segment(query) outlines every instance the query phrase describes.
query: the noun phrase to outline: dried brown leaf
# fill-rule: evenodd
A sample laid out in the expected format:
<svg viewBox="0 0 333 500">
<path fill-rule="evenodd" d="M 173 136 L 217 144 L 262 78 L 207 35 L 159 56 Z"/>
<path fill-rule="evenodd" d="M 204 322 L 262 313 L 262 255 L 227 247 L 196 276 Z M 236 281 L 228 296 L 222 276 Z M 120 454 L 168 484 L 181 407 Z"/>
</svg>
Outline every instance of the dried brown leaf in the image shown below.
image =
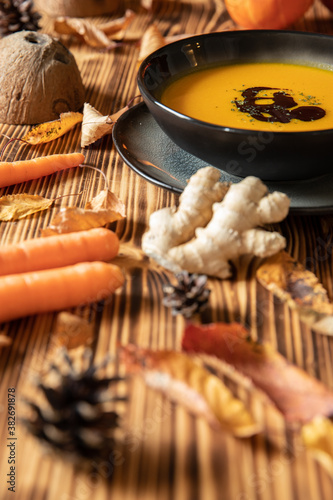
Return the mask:
<svg viewBox="0 0 333 500">
<path fill-rule="evenodd" d="M 314 420 L 303 426 L 301 432 L 303 443 L 313 456 L 326 470 L 333 477 L 333 424 L 331 420 L 323 417 L 316 417 Z"/>
<path fill-rule="evenodd" d="M 104 189 L 89 202 L 86 204 L 85 208 L 88 210 L 92 210 L 101 212 L 105 210 L 114 212 L 120 216 L 120 218 L 124 218 L 126 216 L 125 207 L 124 203 L 113 193 L 109 189 Z"/>
<path fill-rule="evenodd" d="M 108 134 L 111 134 L 114 126 L 117 120 L 123 113 L 129 109 L 129 106 L 127 105 L 111 115 L 107 115 L 103 116 L 101 113 L 88 103 L 84 103 L 83 118 L 81 136 L 81 147 L 85 147 L 95 142 L 99 139 Z"/>
<path fill-rule="evenodd" d="M 242 402 L 233 396 L 231 392 L 218 377 L 212 374 L 194 360 L 183 353 L 175 351 L 155 351 L 147 349 L 141 349 L 130 345 L 122 348 L 120 354 L 128 372 L 142 374 L 147 385 L 161 391 L 172 400 L 185 406 L 191 413 L 202 416 L 216 429 L 224 428 L 237 437 L 246 437 L 251 436 L 259 432 L 259 426 L 247 410 Z"/>
<path fill-rule="evenodd" d="M 140 63 L 150 54 L 156 50 L 166 45 L 166 40 L 157 27 L 156 24 L 151 24 L 145 32 L 141 39 L 140 44 L 140 49 L 138 57 L 138 63 Z"/>
<path fill-rule="evenodd" d="M 112 38 L 114 40 L 119 40 L 123 38 L 127 29 L 136 17 L 136 13 L 130 9 L 126 9 L 124 16 L 119 18 L 110 20 L 106 23 L 99 25 L 99 29 L 104 32 L 107 36 Z"/>
<path fill-rule="evenodd" d="M 298 262 L 286 252 L 283 251 L 265 260 L 263 264 L 257 269 L 257 279 L 265 288 L 269 290 L 292 309 L 296 309 L 300 316 L 301 320 L 305 322 L 315 330 L 328 335 L 333 335 L 333 305 L 330 301 L 327 292 L 314 273 L 306 269 Z"/>
<path fill-rule="evenodd" d="M 48 122 L 43 123 L 38 125 L 29 131 L 22 139 L 24 141 L 34 145 L 49 142 L 54 140 L 60 137 L 66 133 L 70 130 L 77 124 L 82 122 L 83 118 L 83 114 L 78 112 L 68 112 L 60 114 L 59 120 L 55 120 Z"/>
<path fill-rule="evenodd" d="M 8 195 L 0 197 L 0 221 L 7 221 L 23 219 L 24 218 L 35 213 L 48 209 L 55 201 L 36 195 L 31 195 L 24 193 L 20 194 Z"/>
<path fill-rule="evenodd" d="M 304 424 L 309 422 L 319 415 L 324 416 L 333 416 L 333 392 L 320 381 L 310 375 L 300 368 L 292 364 L 277 351 L 268 344 L 260 344 L 250 339 L 248 330 L 240 324 L 214 323 L 202 325 L 188 324 L 186 326 L 182 342 L 183 350 L 189 353 L 199 353 L 212 356 L 230 365 L 240 373 L 252 381 L 254 385 L 264 392 L 289 423 Z"/>
<path fill-rule="evenodd" d="M 59 234 L 85 230 L 97 227 L 101 227 L 107 224 L 126 217 L 124 203 L 110 191 L 105 189 L 87 204 L 85 208 L 71 207 L 63 208 L 55 217 L 50 226 L 42 231 L 43 236 L 49 236 L 53 234 Z"/>
<path fill-rule="evenodd" d="M 51 347 L 48 352 L 49 355 L 51 350 L 53 352 L 58 349 L 64 347 L 69 351 L 77 348 L 81 346 L 89 346 L 93 341 L 94 335 L 92 323 L 90 323 L 85 319 L 79 316 L 64 311 L 58 314 L 54 331 L 52 333 Z"/>
<path fill-rule="evenodd" d="M 104 116 L 92 106 L 88 103 L 84 103 L 83 114 L 83 118 L 81 134 L 81 147 L 85 147 L 95 142 L 102 137 L 106 135 L 111 133 L 115 122 L 111 121 L 110 116 Z"/>
<path fill-rule="evenodd" d="M 96 48 L 112 49 L 118 46 L 118 43 L 110 40 L 106 34 L 92 22 L 90 20 L 83 18 L 59 17 L 54 22 L 54 28 L 57 33 L 68 35 L 74 35 L 82 39 L 85 43 L 91 47 Z"/>
</svg>

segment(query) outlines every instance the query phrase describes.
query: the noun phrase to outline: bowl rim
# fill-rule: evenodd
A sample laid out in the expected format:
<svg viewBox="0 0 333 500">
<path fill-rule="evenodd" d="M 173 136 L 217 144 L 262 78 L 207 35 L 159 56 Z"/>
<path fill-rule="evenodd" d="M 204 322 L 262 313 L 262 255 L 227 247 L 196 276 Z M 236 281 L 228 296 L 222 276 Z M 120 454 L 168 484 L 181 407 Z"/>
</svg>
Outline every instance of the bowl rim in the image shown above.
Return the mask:
<svg viewBox="0 0 333 500">
<path fill-rule="evenodd" d="M 333 133 L 333 127 L 327 129 L 308 131 L 265 131 L 257 129 L 244 129 L 237 127 L 230 127 L 207 122 L 181 113 L 169 107 L 162 103 L 147 90 L 143 80 L 144 71 L 150 64 L 151 59 L 157 57 L 167 50 L 187 42 L 193 41 L 204 38 L 218 37 L 236 35 L 244 36 L 245 34 L 260 35 L 271 35 L 275 36 L 280 35 L 294 35 L 298 37 L 310 38 L 327 39 L 333 43 L 333 35 L 312 32 L 287 30 L 257 29 L 253 30 L 234 30 L 208 33 L 204 33 L 188 36 L 167 44 L 157 49 L 144 58 L 140 64 L 137 74 L 137 83 L 144 102 L 146 98 L 155 106 L 170 114 L 198 125 L 209 129 L 220 130 L 226 133 L 241 134 L 247 133 L 248 134 L 269 133 L 279 137 L 284 136 L 307 136 L 328 135 Z M 332 64 L 332 73 L 333 71 L 333 62 Z"/>
</svg>

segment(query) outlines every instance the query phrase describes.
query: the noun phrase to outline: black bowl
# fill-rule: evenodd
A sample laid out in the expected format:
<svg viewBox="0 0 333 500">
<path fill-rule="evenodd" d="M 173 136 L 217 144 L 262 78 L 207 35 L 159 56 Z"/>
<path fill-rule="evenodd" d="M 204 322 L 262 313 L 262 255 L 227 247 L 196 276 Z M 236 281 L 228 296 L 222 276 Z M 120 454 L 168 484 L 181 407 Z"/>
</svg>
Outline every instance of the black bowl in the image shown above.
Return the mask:
<svg viewBox="0 0 333 500">
<path fill-rule="evenodd" d="M 248 30 L 213 33 L 189 37 L 167 45 L 148 56 L 141 64 L 138 74 L 138 85 L 144 101 L 155 119 L 164 132 L 181 148 L 208 163 L 228 173 L 242 177 L 253 175 L 265 180 L 294 180 L 312 178 L 331 172 L 330 148 L 333 143 L 333 129 L 299 132 L 264 132 L 219 126 L 192 118 L 170 109 L 160 102 L 162 91 L 173 79 L 205 67 L 219 64 L 255 62 L 285 62 L 322 67 L 333 66 L 333 36 L 301 32 L 266 30 Z"/>
</svg>

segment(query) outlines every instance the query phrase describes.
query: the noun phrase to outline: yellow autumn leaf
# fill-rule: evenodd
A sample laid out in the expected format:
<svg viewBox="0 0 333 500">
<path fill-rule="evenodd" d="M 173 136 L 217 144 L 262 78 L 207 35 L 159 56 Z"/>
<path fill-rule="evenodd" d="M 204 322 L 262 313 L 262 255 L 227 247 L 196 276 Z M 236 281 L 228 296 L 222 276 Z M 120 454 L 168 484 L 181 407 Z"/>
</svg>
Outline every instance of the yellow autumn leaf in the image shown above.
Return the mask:
<svg viewBox="0 0 333 500">
<path fill-rule="evenodd" d="M 22 139 L 24 141 L 34 145 L 49 142 L 54 140 L 60 137 L 66 133 L 70 130 L 77 124 L 82 122 L 83 118 L 83 114 L 78 112 L 68 112 L 60 114 L 59 120 L 55 120 L 48 122 L 43 123 L 38 125 L 29 131 Z"/>
<path fill-rule="evenodd" d="M 107 224 L 121 219 L 125 217 L 125 207 L 122 201 L 106 188 L 101 192 L 87 204 L 85 208 L 71 207 L 63 208 L 55 217 L 50 226 L 42 231 L 43 236 L 49 236 L 53 234 L 59 234 L 72 232 L 90 229 L 96 227 L 101 227 Z"/>
<path fill-rule="evenodd" d="M 330 475 L 333 476 L 333 423 L 330 419 L 323 417 L 318 417 L 302 427 L 301 434 L 303 442 L 306 447 L 311 453 L 316 460 L 318 460 Z"/>
<path fill-rule="evenodd" d="M 48 209 L 52 205 L 54 201 L 37 195 L 31 195 L 23 193 L 23 194 L 10 195 L 2 196 L 0 199 L 0 221 L 8 221 L 22 219 L 37 212 L 39 212 Z"/>
<path fill-rule="evenodd" d="M 211 373 L 198 363 L 187 355 L 178 351 L 166 350 L 157 351 L 138 348 L 132 344 L 121 348 L 120 355 L 128 373 L 141 373 L 147 385 L 164 393 L 170 400 L 182 404 L 193 414 L 203 416 L 212 427 L 216 429 L 224 428 L 235 436 L 240 438 L 252 436 L 260 431 L 260 426 L 255 421 L 241 400 L 234 397 L 232 393 L 219 378 Z"/>
</svg>

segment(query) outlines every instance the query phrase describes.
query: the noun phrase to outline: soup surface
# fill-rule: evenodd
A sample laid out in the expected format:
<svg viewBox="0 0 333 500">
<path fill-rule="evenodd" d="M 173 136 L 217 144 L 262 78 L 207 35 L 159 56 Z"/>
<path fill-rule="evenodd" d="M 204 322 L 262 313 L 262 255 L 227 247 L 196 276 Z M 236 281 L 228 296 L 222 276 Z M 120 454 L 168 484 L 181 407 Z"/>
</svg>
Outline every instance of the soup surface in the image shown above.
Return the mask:
<svg viewBox="0 0 333 500">
<path fill-rule="evenodd" d="M 283 63 L 251 63 L 221 66 L 208 68 L 186 75 L 171 83 L 162 94 L 162 103 L 183 114 L 200 120 L 227 127 L 271 131 L 307 131 L 333 128 L 333 70 Z"/>
</svg>

